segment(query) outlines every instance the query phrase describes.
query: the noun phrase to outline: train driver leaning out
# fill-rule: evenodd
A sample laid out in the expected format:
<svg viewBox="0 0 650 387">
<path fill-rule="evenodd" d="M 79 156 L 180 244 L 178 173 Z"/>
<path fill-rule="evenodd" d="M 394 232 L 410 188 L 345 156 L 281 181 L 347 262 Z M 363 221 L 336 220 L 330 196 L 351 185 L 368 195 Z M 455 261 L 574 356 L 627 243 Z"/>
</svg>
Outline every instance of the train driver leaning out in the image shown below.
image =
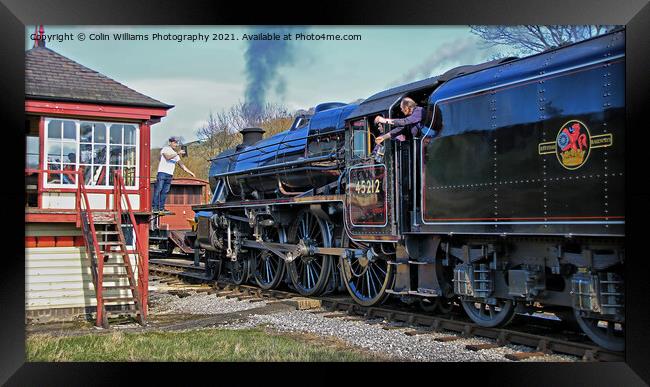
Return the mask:
<svg viewBox="0 0 650 387">
<path fill-rule="evenodd" d="M 374 121 L 377 124 L 387 124 L 395 126 L 391 131 L 376 138 L 376 144 L 381 144 L 384 140 L 397 138 L 400 142 L 406 140 L 405 134 L 407 134 L 409 129 L 412 136 L 417 136 L 421 128 L 421 122 L 423 118 L 423 108 L 418 106 L 413 99 L 406 97 L 401 100 L 400 107 L 406 117 L 399 119 L 389 119 L 379 116 L 376 117 Z"/>
</svg>

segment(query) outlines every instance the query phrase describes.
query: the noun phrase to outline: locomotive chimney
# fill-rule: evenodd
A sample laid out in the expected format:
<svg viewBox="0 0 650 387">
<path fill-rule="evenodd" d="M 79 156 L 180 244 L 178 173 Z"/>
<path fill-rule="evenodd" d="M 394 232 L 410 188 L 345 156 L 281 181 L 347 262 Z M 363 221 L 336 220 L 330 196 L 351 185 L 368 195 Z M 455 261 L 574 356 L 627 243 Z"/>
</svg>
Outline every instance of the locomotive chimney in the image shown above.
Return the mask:
<svg viewBox="0 0 650 387">
<path fill-rule="evenodd" d="M 240 131 L 243 137 L 243 141 L 242 145 L 249 146 L 263 139 L 263 134 L 266 132 L 262 128 L 252 127 L 250 128 L 245 128 Z"/>
</svg>

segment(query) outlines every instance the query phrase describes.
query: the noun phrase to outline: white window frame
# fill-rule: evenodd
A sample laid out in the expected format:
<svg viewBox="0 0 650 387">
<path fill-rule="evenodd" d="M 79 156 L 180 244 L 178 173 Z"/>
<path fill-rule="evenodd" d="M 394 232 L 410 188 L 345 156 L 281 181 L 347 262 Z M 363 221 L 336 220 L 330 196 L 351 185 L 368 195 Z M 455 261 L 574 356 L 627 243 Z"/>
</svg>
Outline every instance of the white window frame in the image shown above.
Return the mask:
<svg viewBox="0 0 650 387">
<path fill-rule="evenodd" d="M 75 170 L 79 171 L 80 163 L 80 131 L 81 123 L 100 123 L 105 125 L 106 129 L 106 141 L 105 145 L 107 150 L 106 158 L 104 166 L 106 167 L 106 185 L 85 185 L 89 189 L 112 189 L 115 187 L 109 184 L 109 178 L 108 174 L 111 168 L 110 159 L 110 126 L 115 124 L 118 125 L 131 125 L 135 127 L 135 173 L 134 186 L 125 185 L 126 190 L 139 190 L 139 184 L 138 184 L 140 173 L 139 165 L 140 159 L 140 127 L 139 123 L 112 121 L 84 120 L 72 119 L 60 117 L 44 117 L 44 142 L 43 169 L 47 170 L 48 166 L 47 153 L 49 148 L 50 140 L 48 136 L 49 124 L 52 120 L 71 121 L 75 123 L 76 133 L 76 151 Z M 76 180 L 74 184 L 50 183 L 47 182 L 47 174 L 43 174 L 42 181 L 44 189 L 54 189 L 77 188 L 79 184 Z M 124 147 L 124 136 L 122 133 L 122 142 L 119 144 L 112 144 Z M 122 155 L 122 162 L 121 166 L 124 167 L 124 155 Z"/>
<path fill-rule="evenodd" d="M 74 122 L 76 121 L 64 118 L 52 118 L 50 119 L 46 119 L 44 135 L 44 143 L 45 141 L 43 160 L 44 165 L 43 170 L 49 170 L 49 164 L 48 160 L 49 154 L 49 145 L 51 144 L 51 140 L 48 136 L 49 132 L 49 125 L 51 121 L 59 121 L 66 122 L 64 121 Z M 75 140 L 58 138 L 55 142 L 57 143 L 67 144 L 75 144 L 75 171 L 78 170 L 79 130 L 78 126 L 75 122 Z M 49 174 L 45 173 L 43 175 L 43 188 L 76 188 L 77 184 L 76 179 L 74 184 L 52 183 L 48 183 L 47 178 Z M 52 173 L 52 175 L 62 174 L 62 172 L 58 173 Z M 63 134 L 64 127 L 63 124 L 61 129 Z M 63 166 L 63 161 L 60 162 Z"/>
</svg>

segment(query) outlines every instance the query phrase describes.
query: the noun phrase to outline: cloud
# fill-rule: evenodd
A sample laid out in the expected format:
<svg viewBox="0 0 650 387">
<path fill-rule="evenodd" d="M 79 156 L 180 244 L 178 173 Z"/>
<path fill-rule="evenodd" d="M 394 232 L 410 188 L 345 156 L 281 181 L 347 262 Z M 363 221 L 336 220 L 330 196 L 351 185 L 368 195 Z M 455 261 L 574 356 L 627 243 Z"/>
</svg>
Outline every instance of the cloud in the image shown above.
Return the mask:
<svg viewBox="0 0 650 387">
<path fill-rule="evenodd" d="M 239 84 L 226 82 L 222 82 L 201 78 L 141 78 L 125 80 L 124 84 L 137 91 L 151 97 L 176 106 L 189 102 L 204 105 L 214 103 L 214 101 L 228 101 L 237 100 L 242 94 L 243 86 Z"/>
</svg>

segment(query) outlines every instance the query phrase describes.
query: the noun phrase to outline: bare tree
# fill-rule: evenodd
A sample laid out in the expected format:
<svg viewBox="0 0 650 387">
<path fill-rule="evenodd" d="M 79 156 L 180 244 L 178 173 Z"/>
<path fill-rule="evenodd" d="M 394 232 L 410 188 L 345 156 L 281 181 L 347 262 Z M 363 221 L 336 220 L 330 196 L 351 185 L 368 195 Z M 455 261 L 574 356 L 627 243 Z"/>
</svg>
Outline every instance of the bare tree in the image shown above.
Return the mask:
<svg viewBox="0 0 650 387">
<path fill-rule="evenodd" d="M 243 102 L 239 102 L 227 109 L 222 110 L 216 113 L 210 113 L 205 125 L 198 129 L 197 134 L 198 138 L 204 141 L 205 145 L 212 154 L 216 154 L 234 146 L 241 142 L 240 130 L 247 127 L 260 127 L 266 130 L 265 137 L 267 137 L 290 128 L 294 116 L 283 105 L 268 103 L 261 109 L 253 107 Z"/>
<path fill-rule="evenodd" d="M 197 134 L 198 138 L 204 141 L 203 143 L 210 153 L 218 153 L 235 145 L 242 138 L 234 126 L 233 120 L 233 116 L 230 111 L 222 111 L 215 114 L 210 111 L 206 124 L 198 130 Z"/>
<path fill-rule="evenodd" d="M 608 25 L 556 25 L 542 26 L 534 25 L 512 26 L 480 26 L 472 25 L 470 28 L 472 33 L 482 38 L 488 46 L 493 47 L 500 45 L 506 46 L 511 49 L 509 54 L 526 55 L 540 52 L 567 44 L 580 41 L 606 33 L 616 28 L 616 26 Z"/>
</svg>

